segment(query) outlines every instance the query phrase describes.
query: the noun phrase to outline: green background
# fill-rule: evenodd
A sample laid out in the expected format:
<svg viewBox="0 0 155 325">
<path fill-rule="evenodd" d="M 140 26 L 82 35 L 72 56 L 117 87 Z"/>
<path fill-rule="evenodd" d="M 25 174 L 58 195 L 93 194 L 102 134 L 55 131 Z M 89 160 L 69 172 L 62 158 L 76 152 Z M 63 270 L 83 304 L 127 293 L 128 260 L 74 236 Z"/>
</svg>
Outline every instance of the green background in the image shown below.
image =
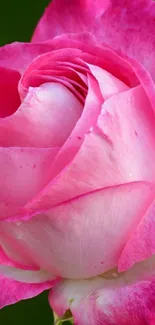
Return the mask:
<svg viewBox="0 0 155 325">
<path fill-rule="evenodd" d="M 14 41 L 29 41 L 31 37 L 34 28 L 39 18 L 50 1 L 48 0 L 5 0 L 0 2 L 0 46 Z"/>
<path fill-rule="evenodd" d="M 29 41 L 35 26 L 38 20 L 41 16 L 45 8 L 50 1 L 48 0 L 25 0 L 27 1 L 19 0 L 6 0 L 1 2 L 0 3 L 0 45 L 2 45 L 16 41 Z M 53 318 L 51 310 L 48 304 L 48 294 L 49 293 L 45 292 L 36 298 L 20 302 L 15 305 L 10 306 L 0 310 L 0 324 L 9 325 L 20 325 L 35 324 L 37 325 L 42 324 L 46 325 L 47 324 L 53 325 Z"/>
</svg>

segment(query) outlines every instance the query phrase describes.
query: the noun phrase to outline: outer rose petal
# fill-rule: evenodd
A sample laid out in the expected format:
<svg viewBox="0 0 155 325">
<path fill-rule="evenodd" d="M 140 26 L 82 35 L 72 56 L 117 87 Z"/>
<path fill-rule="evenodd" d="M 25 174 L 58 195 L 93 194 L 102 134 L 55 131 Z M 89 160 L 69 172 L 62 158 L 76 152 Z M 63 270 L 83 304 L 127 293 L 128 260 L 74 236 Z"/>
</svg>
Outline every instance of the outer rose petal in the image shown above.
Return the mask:
<svg viewBox="0 0 155 325">
<path fill-rule="evenodd" d="M 18 72 L 22 74 L 25 70 L 26 68 L 32 61 L 34 59 L 39 55 L 50 51 L 52 48 L 51 42 L 45 43 L 34 44 L 30 43 L 23 43 L 15 42 L 11 44 L 10 44 L 0 47 L 0 67 L 17 70 Z"/>
<path fill-rule="evenodd" d="M 141 219 L 147 208 L 154 196 L 154 189 L 151 184 L 143 183 L 131 183 L 125 185 L 101 190 L 85 195 L 49 210 L 46 214 L 35 216 L 28 221 L 16 222 L 0 222 L 0 226 L 1 232 L 14 240 L 19 246 L 29 253 L 33 262 L 41 268 L 48 271 L 57 276 L 71 278 L 85 278 L 97 275 L 117 265 L 119 257 L 127 239 L 131 234 Z"/>
<path fill-rule="evenodd" d="M 1 137 L 0 142 L 0 146 L 13 146 L 46 148 L 49 147 L 60 147 L 67 139 L 79 118 L 82 112 L 82 105 L 79 101 L 66 87 L 59 83 L 53 82 L 51 83 L 45 83 L 39 87 L 30 88 L 28 94 L 17 111 L 6 119 L 0 120 L 0 133 Z"/>
<path fill-rule="evenodd" d="M 132 266 L 135 262 L 138 262 L 143 260 L 154 254 L 155 254 L 155 201 L 154 201 L 139 224 L 137 228 L 128 241 L 121 255 L 119 262 L 119 271 L 123 271 L 127 269 Z"/>
<path fill-rule="evenodd" d="M 9 279 L 1 276 L 0 279 L 0 308 L 2 308 L 5 306 L 16 303 L 17 302 L 24 299 L 28 299 L 33 297 L 50 288 L 53 286 L 53 282 L 51 281 L 46 282 L 37 284 L 32 284 L 24 283 Z"/>
<path fill-rule="evenodd" d="M 32 39 L 33 42 L 41 42 L 54 37 L 61 34 L 72 33 L 76 33 L 88 30 L 89 31 L 93 20 L 96 15 L 103 13 L 109 4 L 109 0 L 94 1 L 90 0 L 76 0 L 72 1 L 68 0 L 53 0 L 49 5 L 39 23 L 37 26 Z"/>
<path fill-rule="evenodd" d="M 138 282 L 137 284 L 129 285 L 120 281 L 119 285 L 117 287 L 117 280 L 113 281 L 107 280 L 100 277 L 93 280 L 73 281 L 67 281 L 53 288 L 50 293 L 49 301 L 52 308 L 61 318 L 67 310 L 71 311 L 73 315 L 75 325 L 145 325 L 155 325 L 155 282 Z"/>
<path fill-rule="evenodd" d="M 62 317 L 68 309 L 71 311 L 73 315 L 75 325 L 125 325 L 140 325 L 145 324 L 154 325 L 155 319 L 155 256 L 143 262 L 138 263 L 126 272 L 118 273 L 115 269 L 94 278 L 86 280 L 66 280 L 62 281 L 51 290 L 49 298 L 50 305 L 57 314 Z"/>
<path fill-rule="evenodd" d="M 155 26 L 155 5 L 153 1 L 149 0 L 128 1 L 116 0 L 112 0 L 112 6 L 108 8 L 104 15 L 100 16 L 94 23 L 94 33 L 97 39 L 110 45 L 113 49 L 118 50 L 124 53 L 130 57 L 135 58 L 139 62 L 152 74 L 153 78 L 155 78 L 154 69 L 154 62 L 155 40 L 154 34 L 151 33 Z"/>
</svg>

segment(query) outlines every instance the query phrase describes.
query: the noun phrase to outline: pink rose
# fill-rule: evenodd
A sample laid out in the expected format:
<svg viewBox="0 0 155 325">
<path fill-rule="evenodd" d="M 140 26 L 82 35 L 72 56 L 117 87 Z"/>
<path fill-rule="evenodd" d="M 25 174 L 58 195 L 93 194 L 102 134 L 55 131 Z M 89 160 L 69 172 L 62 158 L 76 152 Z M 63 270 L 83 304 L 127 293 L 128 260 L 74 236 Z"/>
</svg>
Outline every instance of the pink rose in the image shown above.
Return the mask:
<svg viewBox="0 0 155 325">
<path fill-rule="evenodd" d="M 45 289 L 52 288 L 49 297 L 50 305 L 59 317 L 73 316 L 76 325 L 132 325 L 155 324 L 155 202 L 155 74 L 154 70 L 155 40 L 154 34 L 155 2 L 142 0 L 110 0 L 53 0 L 45 12 L 36 29 L 31 43 L 14 43 L 0 48 L 0 220 L 0 307 L 37 295 Z"/>
</svg>

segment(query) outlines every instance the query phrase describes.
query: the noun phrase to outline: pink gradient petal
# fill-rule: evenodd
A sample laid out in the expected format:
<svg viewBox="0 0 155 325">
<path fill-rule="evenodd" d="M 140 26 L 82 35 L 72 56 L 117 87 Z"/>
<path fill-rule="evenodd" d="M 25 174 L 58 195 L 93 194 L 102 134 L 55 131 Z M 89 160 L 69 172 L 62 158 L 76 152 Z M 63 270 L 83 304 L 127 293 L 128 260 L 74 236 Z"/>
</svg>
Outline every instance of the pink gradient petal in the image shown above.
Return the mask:
<svg viewBox="0 0 155 325">
<path fill-rule="evenodd" d="M 50 51 L 52 48 L 51 42 L 45 43 L 31 44 L 33 43 L 23 43 L 15 42 L 11 44 L 10 44 L 0 47 L 0 67 L 17 70 L 20 74 L 22 74 L 30 63 L 34 60 L 37 56 Z"/>
<path fill-rule="evenodd" d="M 3 118 L 12 114 L 15 112 L 20 104 L 20 98 L 18 92 L 18 83 L 20 78 L 20 74 L 17 71 L 4 68 L 0 67 L 0 95 L 1 93 L 0 100 L 0 118 Z"/>
<path fill-rule="evenodd" d="M 51 82 L 53 83 L 46 83 L 38 87 L 28 89 L 30 91 L 16 113 L 6 119 L 0 120 L 0 129 L 1 137 L 0 144 L 3 146 L 50 147 L 57 147 L 63 144 L 70 134 L 82 112 L 82 105 L 70 91 L 64 86 L 58 83 Z"/>
<path fill-rule="evenodd" d="M 81 149 L 78 155 L 77 160 L 75 156 L 75 163 L 72 164 L 72 160 L 76 154 L 83 143 L 84 134 L 89 131 L 89 129 L 92 125 L 96 124 L 98 116 L 100 113 L 103 100 L 97 83 L 93 76 L 88 76 L 88 94 L 86 98 L 85 105 L 81 116 L 71 134 L 68 139 L 64 145 L 60 150 L 52 165 L 51 170 L 51 179 L 53 178 L 64 168 L 63 172 L 59 174 L 57 178 L 50 182 L 45 189 L 39 193 L 36 197 L 25 206 L 25 210 L 29 214 L 32 212 L 44 209 L 46 204 L 46 210 L 52 206 L 61 202 L 68 199 L 83 193 L 83 186 L 82 188 L 82 192 L 76 190 L 80 186 L 75 177 L 76 169 L 79 176 L 78 169 L 85 166 L 78 167 L 78 165 L 85 150 Z M 92 186 L 87 186 L 87 190 L 90 191 L 92 188 Z M 92 149 L 92 156 L 93 154 L 95 149 Z M 70 162 L 70 165 L 66 168 L 66 167 Z M 94 147 L 96 144 L 94 140 Z M 87 151 L 85 154 L 83 155 L 87 155 Z M 70 188 L 69 190 L 68 185 Z M 88 158 L 89 161 L 89 155 Z"/>
<path fill-rule="evenodd" d="M 138 224 L 153 199 L 155 190 L 153 186 L 148 183 L 141 183 L 132 183 L 116 187 L 112 187 L 93 192 L 60 205 L 50 210 L 46 214 L 35 216 L 28 221 L 16 222 L 0 222 L 0 226 L 1 232 L 18 243 L 18 246 L 27 251 L 33 262 L 41 268 L 50 272 L 56 276 L 71 278 L 85 278 L 97 275 L 117 265 L 120 254 L 128 238 Z"/>
<path fill-rule="evenodd" d="M 45 290 L 46 290 L 52 287 L 55 283 L 55 281 L 47 281 L 43 283 L 30 284 L 16 281 L 2 276 L 0 276 L 0 308 L 2 308 L 5 306 L 16 303 L 21 300 L 28 299 L 34 297 L 38 295 Z"/>
<path fill-rule="evenodd" d="M 123 271 L 127 269 L 137 262 L 142 261 L 152 255 L 155 254 L 155 202 L 153 202 L 139 224 L 138 224 L 137 228 L 128 241 L 124 248 L 119 261 L 119 268 L 122 272 Z"/>
<path fill-rule="evenodd" d="M 90 64 L 88 64 L 89 68 L 91 72 L 98 82 L 102 95 L 105 100 L 112 96 L 112 95 L 125 91 L 129 89 L 129 87 L 117 78 L 105 70 L 97 66 L 94 66 Z"/>
<path fill-rule="evenodd" d="M 76 33 L 88 30 L 90 30 L 90 26 L 92 21 L 96 15 L 100 14 L 102 9 L 102 14 L 109 4 L 109 0 L 96 1 L 88 0 L 75 0 L 71 2 L 70 0 L 53 0 L 49 5 L 45 12 L 43 16 L 40 20 L 37 26 L 32 39 L 33 42 L 41 42 L 54 37 L 61 34 L 72 33 Z"/>
<path fill-rule="evenodd" d="M 18 242 L 14 242 L 14 240 L 9 238 L 10 237 L 6 236 L 0 229 L 0 265 L 10 266 L 20 269 L 18 268 L 25 270 L 39 270 L 39 268 L 33 261 L 30 257 L 25 250 L 19 247 Z"/>
<path fill-rule="evenodd" d="M 61 172 L 48 185 L 33 201 L 28 203 L 26 207 L 31 214 L 37 211 L 43 211 L 50 207 L 77 196 L 99 188 L 135 181 L 145 180 L 146 181 L 155 181 L 155 171 L 154 167 L 155 155 L 155 119 L 148 99 L 142 87 L 139 86 L 122 93 L 117 94 L 105 101 L 102 108 L 102 113 L 98 119 L 98 126 L 93 129 L 86 135 L 82 144 L 79 150 L 71 162 L 65 158 L 61 159 L 61 150 L 53 164 L 52 168 L 53 178 L 60 170 Z M 74 148 L 68 147 L 69 156 L 67 150 L 63 152 L 69 160 L 75 152 Z M 62 170 L 63 162 L 66 167 Z"/>
<path fill-rule="evenodd" d="M 19 263 L 16 262 L 10 259 L 6 254 L 2 248 L 2 244 L 0 247 L 0 265 L 12 266 L 16 268 L 17 268 L 19 267 Z M 18 257 L 18 252 L 17 254 L 17 259 Z"/>
<path fill-rule="evenodd" d="M 88 93 L 86 97 L 84 107 L 81 116 L 77 122 L 72 132 L 67 140 L 64 145 L 59 152 L 55 161 L 53 165 L 52 166 L 52 175 L 53 177 L 57 175 L 74 157 L 76 153 L 77 153 L 83 142 L 84 137 L 85 133 L 87 133 L 91 127 L 97 123 L 98 115 L 100 114 L 103 101 L 103 99 L 99 89 L 98 88 L 98 84 L 93 77 L 94 76 L 88 75 Z"/>
<path fill-rule="evenodd" d="M 128 281 L 121 276 L 115 280 L 98 277 L 89 280 L 73 281 L 72 280 L 64 281 L 57 285 L 50 291 L 49 302 L 52 308 L 60 318 L 63 316 L 67 310 L 71 310 L 74 320 L 74 324 L 79 325 L 100 325 L 98 324 L 107 325 L 141 325 L 145 324 L 154 325 L 155 321 L 155 281 L 143 281 L 132 284 L 132 281 L 126 282 Z"/>
<path fill-rule="evenodd" d="M 94 21 L 94 25 L 93 32 L 98 40 L 106 43 L 111 46 L 115 50 L 120 51 L 124 53 L 130 57 L 135 59 L 143 65 L 151 74 L 153 78 L 155 78 L 154 69 L 154 58 L 155 40 L 154 36 L 151 32 L 154 28 L 155 10 L 155 6 L 154 1 L 149 0 L 127 1 L 117 0 L 119 1 L 111 0 L 112 4 L 110 8 L 110 5 L 105 13 L 105 14 L 98 16 Z"/>
<path fill-rule="evenodd" d="M 0 193 L 0 208 L 1 212 L 0 217 L 1 219 L 9 216 L 13 216 L 19 209 L 31 199 L 49 182 L 50 176 L 50 170 L 52 162 L 56 155 L 59 149 L 55 148 L 48 149 L 26 148 L 11 147 L 7 148 L 0 148 L 0 168 L 1 172 Z"/>
<path fill-rule="evenodd" d="M 134 88 L 114 96 L 103 104 L 101 116 L 99 118 L 98 125 L 107 139 L 112 143 L 113 150 L 109 151 L 109 160 L 115 162 L 114 167 L 116 171 L 119 170 L 121 174 L 125 177 L 126 181 L 140 180 L 155 181 L 155 168 L 154 170 L 155 153 L 154 149 L 155 145 L 155 120 L 150 103 L 141 85 Z M 110 170 L 107 165 L 107 171 Z"/>
</svg>

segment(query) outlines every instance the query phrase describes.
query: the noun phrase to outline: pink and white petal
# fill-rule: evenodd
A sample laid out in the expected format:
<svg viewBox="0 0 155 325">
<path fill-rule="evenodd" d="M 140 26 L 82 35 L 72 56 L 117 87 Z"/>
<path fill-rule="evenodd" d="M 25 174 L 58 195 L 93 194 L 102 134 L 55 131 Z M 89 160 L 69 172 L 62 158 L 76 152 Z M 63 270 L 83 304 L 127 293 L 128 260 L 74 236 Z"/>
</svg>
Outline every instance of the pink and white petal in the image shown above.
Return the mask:
<svg viewBox="0 0 155 325">
<path fill-rule="evenodd" d="M 40 42 L 45 41 L 59 35 L 69 33 L 77 33 L 91 29 L 92 21 L 96 15 L 103 13 L 109 4 L 110 0 L 102 0 L 101 3 L 97 1 L 87 0 L 75 0 L 71 3 L 70 0 L 53 0 L 49 5 L 45 11 L 37 26 L 32 39 L 33 42 Z"/>
<path fill-rule="evenodd" d="M 19 263 L 15 262 L 16 261 L 10 260 L 12 259 L 8 257 L 2 248 L 2 246 L 0 246 L 0 265 L 12 266 L 16 268 L 17 268 L 19 267 Z M 20 267 L 22 268 L 21 264 Z M 18 252 L 17 255 L 18 257 Z"/>
<path fill-rule="evenodd" d="M 120 170 L 126 181 L 145 180 L 153 182 L 155 181 L 155 171 L 154 167 L 155 153 L 154 149 L 155 143 L 155 120 L 150 103 L 141 85 L 112 97 L 103 104 L 101 116 L 99 116 L 98 125 L 106 137 L 110 140 L 114 149 L 108 153 L 112 155 L 110 160 L 115 161 L 114 167 Z"/>
<path fill-rule="evenodd" d="M 140 222 L 132 235 L 125 246 L 119 260 L 119 271 L 123 271 L 129 268 L 135 263 L 141 261 L 142 261 L 155 253 L 155 202 L 153 202 Z"/>
<path fill-rule="evenodd" d="M 155 321 L 155 281 L 150 281 L 140 282 L 130 285 L 126 284 L 123 279 L 107 280 L 101 277 L 97 277 L 93 279 L 77 281 L 64 281 L 57 285 L 50 291 L 49 302 L 52 308 L 59 317 L 63 317 L 66 311 L 70 311 L 72 313 L 75 325 L 130 325 L 139 325 L 146 324 L 153 325 Z"/>
<path fill-rule="evenodd" d="M 42 292 L 52 287 L 55 283 L 55 281 L 47 281 L 42 283 L 38 283 L 32 284 L 20 282 L 7 278 L 3 276 L 0 276 L 0 308 L 2 308 L 5 306 L 13 304 L 19 302 L 17 301 L 28 299 L 34 297 L 38 295 Z"/>
<path fill-rule="evenodd" d="M 105 100 L 114 95 L 115 94 L 128 90 L 129 88 L 127 85 L 117 78 L 107 71 L 97 66 L 96 66 L 89 64 L 88 65 L 88 66 L 91 72 L 98 82 L 102 95 Z"/>
<path fill-rule="evenodd" d="M 92 186 L 91 181 L 88 181 L 89 185 L 85 186 L 85 190 L 83 192 L 83 186 L 79 188 L 79 182 L 76 181 L 78 176 L 78 181 L 81 176 L 83 181 L 83 172 L 89 165 L 95 163 L 94 156 L 97 150 L 97 155 L 98 166 L 102 169 L 101 160 L 103 151 L 102 149 L 103 145 L 101 141 L 99 143 L 99 149 L 101 149 L 101 153 L 97 149 L 98 143 L 93 139 L 88 134 L 88 143 L 88 151 L 87 148 L 87 143 L 83 142 L 83 138 L 86 131 L 87 132 L 92 125 L 96 124 L 98 116 L 100 113 L 103 100 L 98 87 L 96 80 L 92 77 L 88 76 L 89 83 L 89 87 L 88 94 L 86 98 L 84 109 L 81 116 L 72 132 L 70 136 L 64 145 L 60 150 L 56 159 L 53 163 L 51 167 L 51 180 L 64 168 L 64 170 L 52 181 L 49 184 L 45 189 L 46 190 L 40 192 L 36 197 L 25 206 L 25 210 L 29 214 L 40 211 L 46 210 L 56 204 L 92 190 L 92 189 L 101 188 L 103 183 L 102 179 L 98 178 L 99 186 Z M 90 157 L 89 156 L 91 148 L 89 148 L 92 141 L 92 153 Z M 82 144 L 83 143 L 83 145 L 79 153 L 75 156 Z M 94 169 L 89 168 L 90 173 L 95 173 L 94 172 Z M 86 183 L 88 179 L 87 175 L 90 174 L 86 172 Z M 76 158 L 71 162 L 74 157 Z M 81 164 L 81 158 L 83 162 Z M 93 185 L 95 182 L 93 180 Z"/>
<path fill-rule="evenodd" d="M 52 50 L 53 48 L 50 42 L 34 44 L 30 43 L 23 43 L 15 42 L 10 44 L 0 47 L 0 67 L 17 70 L 20 74 L 22 74 L 28 66 L 37 56 L 48 52 Z"/>
<path fill-rule="evenodd" d="M 126 272 L 119 273 L 114 269 L 97 277 L 83 280 L 63 280 L 50 290 L 49 303 L 56 314 L 62 319 L 66 315 L 72 314 L 74 319 L 74 324 L 79 325 L 92 325 L 96 324 L 115 325 L 137 325 L 148 324 L 153 325 L 155 320 L 155 310 L 154 306 L 155 302 L 155 255 L 143 262 L 137 263 L 130 269 Z"/>
<path fill-rule="evenodd" d="M 102 96 L 98 87 L 98 84 L 93 76 L 89 75 L 88 76 L 88 92 L 85 101 L 84 107 L 82 113 L 73 130 L 69 137 L 62 148 L 60 150 L 58 154 L 54 164 L 52 166 L 52 175 L 53 177 L 57 175 L 65 166 L 69 164 L 76 154 L 81 146 L 82 145 L 85 133 L 87 133 L 92 126 L 96 125 L 98 117 L 101 111 L 103 100 Z"/>
<path fill-rule="evenodd" d="M 116 165 L 114 160 L 110 159 L 112 150 L 113 150 L 112 146 L 105 138 L 102 133 L 97 130 L 94 130 L 86 135 L 81 147 L 73 159 L 44 189 L 31 201 L 26 204 L 24 208 L 26 210 L 32 215 L 38 211 L 45 211 L 53 206 L 74 198 L 78 196 L 105 187 L 126 183 L 127 175 L 122 175 L 122 173 L 118 166 Z M 57 166 L 54 162 L 54 168 L 52 168 L 51 172 L 60 171 L 64 162 L 57 159 Z M 69 148 L 69 154 L 68 158 L 74 154 L 74 148 Z M 65 163 L 67 162 L 66 157 L 65 157 Z M 65 153 L 67 153 L 67 149 Z M 131 181 L 131 179 L 127 178 Z"/>
<path fill-rule="evenodd" d="M 30 257 L 25 250 L 20 247 L 19 248 L 18 242 L 15 243 L 13 239 L 11 239 L 7 236 L 0 230 L 0 265 L 11 266 L 22 269 L 27 270 L 38 270 L 39 268 L 33 261 Z"/>
<path fill-rule="evenodd" d="M 64 86 L 59 83 L 51 82 L 53 83 L 45 83 L 39 87 L 29 89 L 29 92 L 25 99 L 17 111 L 11 116 L 0 121 L 0 128 L 1 138 L 0 142 L 1 146 L 43 147 L 57 147 L 62 145 L 66 140 L 70 134 L 82 112 L 82 105 L 76 97 Z"/>
<path fill-rule="evenodd" d="M 86 278 L 100 274 L 117 265 L 122 250 L 127 240 L 138 224 L 154 197 L 155 193 L 154 187 L 148 183 L 138 182 L 99 190 L 77 198 L 73 200 L 57 206 L 44 214 L 35 216 L 27 221 L 17 222 L 0 222 L 1 232 L 18 243 L 19 247 L 25 250 L 31 257 L 34 263 L 42 269 L 46 270 L 57 276 L 69 278 Z"/>
<path fill-rule="evenodd" d="M 154 167 L 155 155 L 155 119 L 148 99 L 144 91 L 140 85 L 136 87 L 115 95 L 104 102 L 102 109 L 102 113 L 99 117 L 98 122 L 98 128 L 94 128 L 86 135 L 82 144 L 79 150 L 71 162 L 67 161 L 65 157 L 67 157 L 66 151 L 63 159 L 59 159 L 59 154 L 52 165 L 52 178 L 60 171 L 61 171 L 44 190 L 38 194 L 32 202 L 29 202 L 25 208 L 31 213 L 33 213 L 38 210 L 43 211 L 57 204 L 88 192 L 104 187 L 121 184 L 128 182 L 144 180 L 151 182 L 155 180 L 155 171 Z M 69 151 L 71 155 L 76 152 L 69 147 Z M 64 162 L 65 168 L 61 170 Z"/>
<path fill-rule="evenodd" d="M 3 118 L 12 114 L 17 110 L 19 105 L 20 105 L 20 98 L 18 92 L 18 83 L 20 78 L 20 74 L 17 71 L 0 67 L 0 95 L 1 93 L 0 100 L 0 118 Z"/>
<path fill-rule="evenodd" d="M 1 172 L 0 191 L 0 212 L 1 210 L 0 218 L 2 219 L 9 216 L 14 216 L 14 212 L 15 213 L 26 204 L 28 200 L 32 199 L 49 181 L 50 177 L 50 171 L 52 162 L 56 155 L 59 149 L 57 148 L 48 148 L 41 149 L 33 148 L 22 148 L 14 147 L 4 148 L 0 147 L 0 168 Z"/>
</svg>

